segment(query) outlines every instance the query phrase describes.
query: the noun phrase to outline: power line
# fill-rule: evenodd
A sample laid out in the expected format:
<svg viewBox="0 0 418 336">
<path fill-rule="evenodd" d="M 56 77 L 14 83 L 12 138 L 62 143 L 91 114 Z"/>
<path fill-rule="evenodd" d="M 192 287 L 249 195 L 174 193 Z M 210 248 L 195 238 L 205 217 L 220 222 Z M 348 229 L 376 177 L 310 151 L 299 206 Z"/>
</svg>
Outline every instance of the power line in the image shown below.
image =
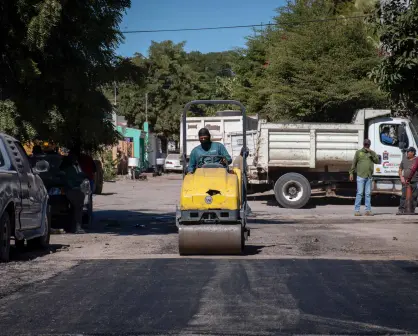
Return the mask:
<svg viewBox="0 0 418 336">
<path fill-rule="evenodd" d="M 169 29 L 145 30 L 132 30 L 122 31 L 123 34 L 144 33 L 172 32 L 191 31 L 213 30 L 228 29 L 247 28 L 267 26 L 273 26 L 278 25 L 274 23 L 270 23 L 264 24 L 262 23 L 260 24 L 243 25 L 227 26 L 207 27 L 191 28 Z M 281 25 L 293 25 L 310 23 L 321 22 L 334 21 L 351 19 L 366 18 L 368 15 L 362 15 L 360 16 L 337 17 L 322 19 L 310 20 L 302 21 L 287 23 L 281 23 Z"/>
</svg>

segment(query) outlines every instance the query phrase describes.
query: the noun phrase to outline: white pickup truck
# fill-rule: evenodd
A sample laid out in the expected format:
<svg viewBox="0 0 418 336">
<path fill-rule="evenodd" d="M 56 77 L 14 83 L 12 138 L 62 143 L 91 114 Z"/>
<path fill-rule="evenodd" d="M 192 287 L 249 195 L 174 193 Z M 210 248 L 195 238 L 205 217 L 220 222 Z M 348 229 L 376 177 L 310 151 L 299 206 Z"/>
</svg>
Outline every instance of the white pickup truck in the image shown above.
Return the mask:
<svg viewBox="0 0 418 336">
<path fill-rule="evenodd" d="M 394 118 L 390 116 L 390 110 L 363 109 L 356 112 L 351 123 L 269 123 L 263 120 L 248 121 L 247 145 L 251 151 L 248 160 L 248 182 L 249 192 L 259 192 L 273 189 L 277 200 L 280 205 L 287 208 L 300 208 L 306 205 L 311 197 L 312 189 L 322 189 L 329 196 L 337 195 L 339 190 L 354 188 L 354 184 L 348 181 L 348 174 L 355 152 L 363 146 L 363 140 L 368 137 L 371 141 L 371 148 L 379 155 L 380 163 L 374 166 L 373 194 L 401 195 L 401 184 L 397 174 L 404 150 L 410 146 L 417 148 L 418 134 L 410 120 L 406 118 Z M 219 133 L 224 133 L 223 137 L 216 137 L 212 140 L 223 142 L 234 158 L 239 153 L 227 143 L 242 144 L 242 134 L 236 126 L 233 131 L 226 132 L 221 128 Z M 200 118 L 199 126 L 210 124 L 213 117 Z M 196 134 L 198 129 L 193 129 Z"/>
</svg>

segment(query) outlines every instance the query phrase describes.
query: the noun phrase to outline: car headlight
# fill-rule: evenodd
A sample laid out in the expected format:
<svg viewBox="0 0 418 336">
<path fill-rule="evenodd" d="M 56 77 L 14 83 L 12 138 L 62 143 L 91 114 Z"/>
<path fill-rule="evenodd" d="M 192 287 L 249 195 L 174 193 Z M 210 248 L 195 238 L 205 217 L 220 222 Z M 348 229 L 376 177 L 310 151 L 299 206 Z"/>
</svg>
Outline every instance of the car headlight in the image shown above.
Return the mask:
<svg viewBox="0 0 418 336">
<path fill-rule="evenodd" d="M 88 179 L 86 179 L 81 183 L 80 187 L 81 191 L 86 194 L 90 192 L 90 183 Z"/>
</svg>

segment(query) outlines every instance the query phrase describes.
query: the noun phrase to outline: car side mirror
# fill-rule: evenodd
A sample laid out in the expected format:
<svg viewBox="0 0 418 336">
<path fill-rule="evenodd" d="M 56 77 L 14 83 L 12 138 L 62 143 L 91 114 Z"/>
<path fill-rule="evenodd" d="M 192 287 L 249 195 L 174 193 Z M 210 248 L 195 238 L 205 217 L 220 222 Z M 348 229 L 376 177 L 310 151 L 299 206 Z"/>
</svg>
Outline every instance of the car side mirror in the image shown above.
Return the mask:
<svg viewBox="0 0 418 336">
<path fill-rule="evenodd" d="M 401 124 L 398 129 L 398 135 L 399 143 L 398 145 L 399 149 L 404 150 L 407 148 L 407 136 L 405 126 L 404 124 Z"/>
<path fill-rule="evenodd" d="M 48 172 L 50 167 L 49 162 L 45 160 L 41 160 L 36 162 L 34 170 L 34 173 L 41 173 Z"/>
<path fill-rule="evenodd" d="M 249 151 L 247 147 L 245 150 L 243 146 L 240 153 L 240 157 L 241 156 L 246 159 L 249 155 Z"/>
</svg>

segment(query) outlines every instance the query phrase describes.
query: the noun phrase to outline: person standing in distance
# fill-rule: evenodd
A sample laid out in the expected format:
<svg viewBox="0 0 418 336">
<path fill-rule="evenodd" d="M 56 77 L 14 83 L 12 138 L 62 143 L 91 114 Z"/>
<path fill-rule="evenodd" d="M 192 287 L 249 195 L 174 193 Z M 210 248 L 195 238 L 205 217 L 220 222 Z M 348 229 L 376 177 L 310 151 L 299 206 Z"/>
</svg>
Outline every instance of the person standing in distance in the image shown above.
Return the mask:
<svg viewBox="0 0 418 336">
<path fill-rule="evenodd" d="M 402 186 L 402 195 L 400 200 L 400 204 L 398 210 L 399 210 L 397 214 L 402 214 L 405 212 L 406 198 L 406 191 L 407 185 L 406 181 L 409 177 L 414 164 L 415 164 L 416 154 L 416 149 L 413 147 L 409 147 L 406 154 L 403 158 L 400 165 L 399 170 L 399 175 L 401 180 Z M 418 190 L 417 187 L 418 177 L 415 171 L 415 173 L 411 175 L 411 179 L 409 180 L 411 185 L 413 197 L 413 210 L 415 210 L 417 203 Z"/>
<path fill-rule="evenodd" d="M 371 210 L 371 196 L 372 176 L 374 169 L 374 164 L 379 164 L 379 159 L 376 153 L 370 149 L 371 142 L 369 139 L 365 139 L 363 143 L 363 148 L 356 151 L 351 168 L 349 172 L 350 176 L 350 182 L 354 181 L 354 172 L 358 173 L 357 174 L 357 190 L 355 202 L 355 216 L 361 216 L 360 209 L 363 193 L 365 193 L 365 206 L 366 210 L 365 215 L 368 216 L 372 216 L 373 214 Z"/>
</svg>

